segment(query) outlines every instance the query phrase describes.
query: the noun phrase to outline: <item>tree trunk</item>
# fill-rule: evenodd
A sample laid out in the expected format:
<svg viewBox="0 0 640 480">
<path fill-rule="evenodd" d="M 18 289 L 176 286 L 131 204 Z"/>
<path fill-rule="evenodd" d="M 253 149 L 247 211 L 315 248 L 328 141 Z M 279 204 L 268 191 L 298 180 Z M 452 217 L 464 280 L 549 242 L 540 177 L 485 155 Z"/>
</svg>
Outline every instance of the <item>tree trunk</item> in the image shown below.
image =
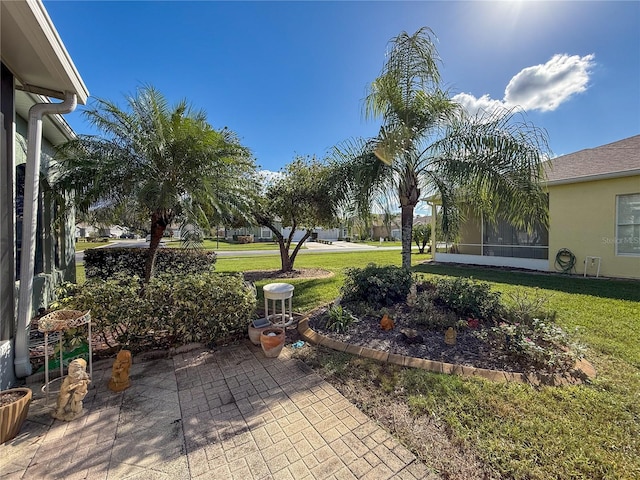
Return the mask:
<svg viewBox="0 0 640 480">
<path fill-rule="evenodd" d="M 292 270 L 293 266 L 290 260 L 288 253 L 288 249 L 282 236 L 281 235 L 278 239 L 280 251 L 281 261 L 281 272 L 288 272 Z"/>
<path fill-rule="evenodd" d="M 156 256 L 157 250 L 162 239 L 165 231 L 168 225 L 165 216 L 158 212 L 153 212 L 151 219 L 151 231 L 148 255 L 145 266 L 144 279 L 145 284 L 149 282 L 154 270 Z"/>
<path fill-rule="evenodd" d="M 402 267 L 409 269 L 411 268 L 411 257 L 412 235 L 413 217 L 414 205 L 410 204 L 401 206 L 401 221 L 402 259 Z"/>
<path fill-rule="evenodd" d="M 312 233 L 312 230 L 307 230 L 305 234 L 302 238 L 298 243 L 296 247 L 292 253 L 289 257 L 289 268 L 290 269 L 286 271 L 290 271 L 293 270 L 293 266 L 298 253 L 306 240 L 311 237 Z"/>
<path fill-rule="evenodd" d="M 411 256 L 413 217 L 414 209 L 418 202 L 420 197 L 420 190 L 418 187 L 418 180 L 416 172 L 408 167 L 404 172 L 399 187 L 399 197 L 401 208 L 402 262 L 402 267 L 409 269 L 411 268 Z"/>
</svg>

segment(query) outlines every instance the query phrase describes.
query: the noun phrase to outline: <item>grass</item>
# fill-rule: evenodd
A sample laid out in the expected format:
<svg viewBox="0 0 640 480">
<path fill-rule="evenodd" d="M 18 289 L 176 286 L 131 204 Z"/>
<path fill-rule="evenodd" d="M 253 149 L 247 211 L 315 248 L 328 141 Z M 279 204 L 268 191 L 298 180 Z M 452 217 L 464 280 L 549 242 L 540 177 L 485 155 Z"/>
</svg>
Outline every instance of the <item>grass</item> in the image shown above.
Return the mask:
<svg viewBox="0 0 640 480">
<path fill-rule="evenodd" d="M 367 241 L 359 242 L 355 242 L 358 243 L 363 243 L 368 245 L 380 247 L 380 246 L 387 247 L 401 247 L 402 245 L 401 241 L 385 241 L 381 243 L 379 240 L 365 240 Z"/>
<path fill-rule="evenodd" d="M 530 290 L 537 289 L 550 297 L 549 307 L 558 313 L 558 321 L 564 329 L 575 334 L 577 339 L 603 354 L 615 356 L 640 369 L 640 349 L 634 339 L 633 331 L 640 326 L 640 282 L 636 281 L 613 280 L 547 275 L 479 268 L 424 264 L 414 270 L 423 273 L 426 278 L 433 278 L 445 276 L 461 276 L 489 282 L 493 287 L 504 295 L 519 290 Z"/>
<path fill-rule="evenodd" d="M 75 245 L 75 251 L 77 252 L 81 252 L 87 249 L 94 248 L 111 244 L 112 242 L 107 241 L 103 242 L 95 242 L 77 241 Z"/>
</svg>

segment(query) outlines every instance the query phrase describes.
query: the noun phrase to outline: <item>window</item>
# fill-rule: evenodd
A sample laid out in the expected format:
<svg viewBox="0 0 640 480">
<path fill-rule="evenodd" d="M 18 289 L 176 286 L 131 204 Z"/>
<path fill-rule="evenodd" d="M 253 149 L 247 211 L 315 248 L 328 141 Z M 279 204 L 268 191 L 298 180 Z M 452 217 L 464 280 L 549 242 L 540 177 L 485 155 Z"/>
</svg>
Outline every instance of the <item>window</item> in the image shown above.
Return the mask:
<svg viewBox="0 0 640 480">
<path fill-rule="evenodd" d="M 629 255 L 640 256 L 640 192 L 634 194 L 622 195 L 616 196 L 617 202 L 616 239 L 616 255 Z"/>
<path fill-rule="evenodd" d="M 272 231 L 269 228 L 265 227 L 261 227 L 260 234 L 260 238 L 263 239 L 271 239 L 273 235 Z"/>
</svg>

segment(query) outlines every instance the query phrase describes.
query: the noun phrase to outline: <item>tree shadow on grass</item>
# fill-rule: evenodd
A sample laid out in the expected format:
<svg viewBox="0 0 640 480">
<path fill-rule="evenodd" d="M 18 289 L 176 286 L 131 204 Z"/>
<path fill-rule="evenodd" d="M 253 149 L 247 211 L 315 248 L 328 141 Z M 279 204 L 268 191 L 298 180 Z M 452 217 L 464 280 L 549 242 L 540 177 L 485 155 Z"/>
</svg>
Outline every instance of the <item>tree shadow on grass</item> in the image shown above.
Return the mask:
<svg viewBox="0 0 640 480">
<path fill-rule="evenodd" d="M 506 284 L 553 290 L 574 294 L 590 295 L 597 297 L 633 301 L 640 302 L 640 281 L 634 280 L 609 279 L 601 278 L 584 278 L 580 276 L 515 270 L 509 270 L 501 268 L 455 265 L 429 262 L 412 267 L 412 272 L 459 277 L 472 277 L 477 280 Z"/>
</svg>

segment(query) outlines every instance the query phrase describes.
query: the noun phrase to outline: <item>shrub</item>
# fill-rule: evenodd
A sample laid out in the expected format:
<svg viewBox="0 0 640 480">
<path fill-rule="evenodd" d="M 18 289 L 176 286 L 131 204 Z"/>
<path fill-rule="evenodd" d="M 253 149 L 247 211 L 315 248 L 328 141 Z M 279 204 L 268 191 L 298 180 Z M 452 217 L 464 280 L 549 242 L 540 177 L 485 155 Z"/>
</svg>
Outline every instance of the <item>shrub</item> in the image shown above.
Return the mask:
<svg viewBox="0 0 640 480">
<path fill-rule="evenodd" d="M 514 323 L 502 322 L 497 326 L 485 329 L 477 333 L 478 337 L 486 341 L 492 346 L 503 352 L 510 357 L 525 370 L 539 370 L 550 373 L 566 373 L 573 369 L 577 360 L 583 357 L 583 349 L 577 345 L 571 343 L 566 333 L 549 319 L 542 319 L 534 318 L 528 323 Z"/>
<path fill-rule="evenodd" d="M 120 273 L 130 276 L 144 277 L 144 268 L 149 252 L 147 248 L 102 248 L 85 250 L 84 255 L 85 270 L 87 279 L 96 278 L 106 280 Z M 192 275 L 212 271 L 216 260 L 216 253 L 209 251 L 205 251 L 165 248 L 167 249 L 158 249 L 155 264 L 155 274 L 169 273 L 175 275 Z"/>
<path fill-rule="evenodd" d="M 417 293 L 416 303 L 411 312 L 410 321 L 413 325 L 438 330 L 456 326 L 458 316 L 452 311 L 443 310 L 434 304 L 434 300 L 436 293 L 432 290 L 428 290 Z"/>
<path fill-rule="evenodd" d="M 548 310 L 549 296 L 541 293 L 537 288 L 532 295 L 523 290 L 517 290 L 507 295 L 507 302 L 503 312 L 504 320 L 496 326 L 478 332 L 477 336 L 486 341 L 493 347 L 503 352 L 525 369 L 539 370 L 549 372 L 567 372 L 574 368 L 575 362 L 583 356 L 583 349 L 579 346 L 572 343 L 564 331 L 554 324 L 556 313 Z"/>
<path fill-rule="evenodd" d="M 411 272 L 407 269 L 394 266 L 378 266 L 373 263 L 364 268 L 352 268 L 346 270 L 346 278 L 341 291 L 345 302 L 366 302 L 376 307 L 390 306 L 405 300 L 409 292 L 412 281 Z"/>
<path fill-rule="evenodd" d="M 326 323 L 326 328 L 334 331 L 339 333 L 343 333 L 347 331 L 349 327 L 353 322 L 357 320 L 349 311 L 341 306 L 337 305 L 331 307 L 328 312 L 329 317 Z"/>
<path fill-rule="evenodd" d="M 548 309 L 549 306 L 550 296 L 541 292 L 536 288 L 532 294 L 522 289 L 518 289 L 513 292 L 507 294 L 504 312 L 504 317 L 512 323 L 522 323 L 527 324 L 531 323 L 533 319 L 540 318 L 552 319 L 554 322 L 556 317 L 556 312 Z"/>
<path fill-rule="evenodd" d="M 445 306 L 453 311 L 461 317 L 472 317 L 486 322 L 496 320 L 500 315 L 502 310 L 499 292 L 491 292 L 489 284 L 484 282 L 476 282 L 471 279 L 469 279 L 459 277 L 454 279 L 442 279 L 437 281 L 436 288 L 435 303 Z"/>
<path fill-rule="evenodd" d="M 92 318 L 98 332 L 107 342 L 112 338 L 134 350 L 154 345 L 158 342 L 176 344 L 195 342 L 212 343 L 243 334 L 255 311 L 256 303 L 255 289 L 244 282 L 241 274 L 219 274 L 208 272 L 203 274 L 186 276 L 158 275 L 142 290 L 139 278 L 120 275 L 105 281 L 93 279 L 75 288 L 64 287 L 71 295 L 53 304 L 53 308 L 91 309 Z"/>
</svg>

